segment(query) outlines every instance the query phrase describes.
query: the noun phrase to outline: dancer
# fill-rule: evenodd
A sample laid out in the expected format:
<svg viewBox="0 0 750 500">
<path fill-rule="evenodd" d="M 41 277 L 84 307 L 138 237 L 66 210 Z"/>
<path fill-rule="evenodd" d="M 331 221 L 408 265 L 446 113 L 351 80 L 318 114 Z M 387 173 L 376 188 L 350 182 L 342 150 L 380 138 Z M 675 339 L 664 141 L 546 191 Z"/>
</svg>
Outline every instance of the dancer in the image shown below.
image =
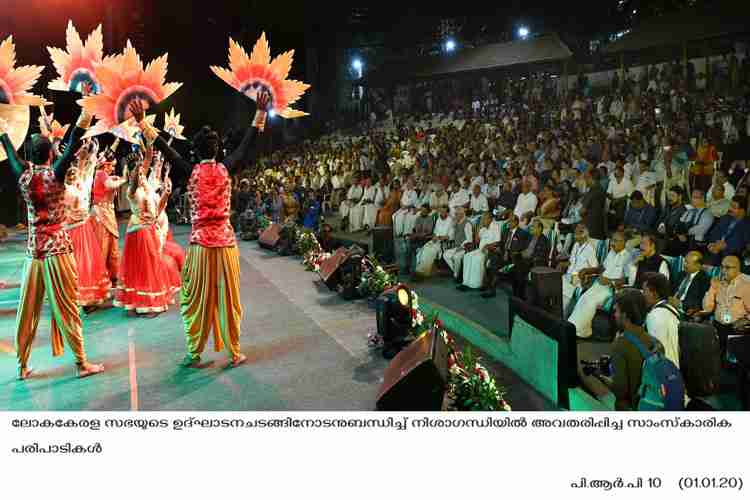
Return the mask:
<svg viewBox="0 0 750 500">
<path fill-rule="evenodd" d="M 240 327 L 243 311 L 240 299 L 239 285 L 240 265 L 234 230 L 230 224 L 231 174 L 246 162 L 257 129 L 263 129 L 270 97 L 266 91 L 261 91 L 257 98 L 258 109 L 252 126 L 247 132 L 237 150 L 224 159 L 223 165 L 215 160 L 221 148 L 220 135 L 206 126 L 195 136 L 194 145 L 201 161 L 193 167 L 170 147 L 144 119 L 143 105 L 136 99 L 129 108 L 148 140 L 163 154 L 176 171 L 189 175 L 188 190 L 192 224 L 190 242 L 182 278 L 181 306 L 188 351 L 182 366 L 197 366 L 211 330 L 214 334 L 214 348 L 218 353 L 226 344 L 231 366 L 237 366 L 248 359 L 240 350 Z"/>
<path fill-rule="evenodd" d="M 81 139 L 92 118 L 83 111 L 66 144 L 65 152 L 53 162 L 52 143 L 37 133 L 30 138 L 30 153 L 31 163 L 27 166 L 18 157 L 8 135 L 8 123 L 0 119 L 0 139 L 5 149 L 12 172 L 18 180 L 21 193 L 28 208 L 29 231 L 26 261 L 24 267 L 19 305 L 16 322 L 16 347 L 18 362 L 18 378 L 24 380 L 33 372 L 29 360 L 45 295 L 51 307 L 51 343 L 54 356 L 61 356 L 64 350 L 63 336 L 75 355 L 78 377 L 84 377 L 102 372 L 104 366 L 87 362 L 77 301 L 78 285 L 76 265 L 70 238 L 64 227 L 64 179 L 73 159 L 73 153 L 80 147 Z"/>
<path fill-rule="evenodd" d="M 163 201 L 156 205 L 150 187 L 145 178 L 145 172 L 152 160 L 153 150 L 148 147 L 142 160 L 131 166 L 128 193 L 128 198 L 131 210 L 131 216 L 128 225 L 114 305 L 152 318 L 167 310 L 169 304 L 173 302 L 173 294 L 161 260 L 160 243 L 155 224 L 158 209 Z M 166 198 L 169 194 L 167 190 L 161 197 Z"/>
<path fill-rule="evenodd" d="M 162 195 L 167 191 L 171 192 L 171 181 L 169 177 L 170 165 L 164 171 L 164 182 L 162 182 L 162 174 L 163 158 L 160 153 L 156 153 L 148 180 L 153 203 L 156 207 L 156 218 L 155 225 L 159 241 L 159 250 L 162 262 L 168 277 L 168 281 L 173 291 L 177 291 L 180 287 L 181 283 L 180 275 L 185 257 L 183 249 L 174 240 L 169 227 L 169 222 L 166 210 L 169 194 L 168 192 L 166 197 Z"/>
<path fill-rule="evenodd" d="M 116 287 L 119 268 L 119 233 L 114 204 L 115 197 L 120 187 L 127 182 L 127 178 L 113 175 L 115 167 L 114 152 L 120 140 L 115 140 L 115 144 L 104 154 L 99 163 L 99 169 L 96 174 L 92 194 L 93 200 L 92 213 L 96 222 L 95 229 L 112 288 Z"/>
<path fill-rule="evenodd" d="M 78 167 L 72 167 L 67 171 L 64 197 L 66 216 L 66 229 L 69 233 L 73 248 L 78 274 L 78 302 L 88 315 L 109 298 L 110 285 L 104 259 L 96 233 L 94 218 L 89 217 L 89 201 L 97 158 L 98 145 L 96 140 L 88 140 L 78 151 Z"/>
</svg>

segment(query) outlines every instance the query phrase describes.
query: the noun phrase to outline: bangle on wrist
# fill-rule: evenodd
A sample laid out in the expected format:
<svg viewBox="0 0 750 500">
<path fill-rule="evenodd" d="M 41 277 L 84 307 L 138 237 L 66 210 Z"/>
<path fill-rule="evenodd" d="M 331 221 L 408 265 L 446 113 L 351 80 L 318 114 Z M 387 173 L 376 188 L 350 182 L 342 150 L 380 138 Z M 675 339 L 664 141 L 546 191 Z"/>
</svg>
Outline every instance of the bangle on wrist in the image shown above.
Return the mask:
<svg viewBox="0 0 750 500">
<path fill-rule="evenodd" d="M 256 113 L 253 122 L 253 126 L 257 128 L 261 131 L 263 131 L 265 126 L 267 114 L 265 111 L 260 111 L 256 111 Z"/>
</svg>

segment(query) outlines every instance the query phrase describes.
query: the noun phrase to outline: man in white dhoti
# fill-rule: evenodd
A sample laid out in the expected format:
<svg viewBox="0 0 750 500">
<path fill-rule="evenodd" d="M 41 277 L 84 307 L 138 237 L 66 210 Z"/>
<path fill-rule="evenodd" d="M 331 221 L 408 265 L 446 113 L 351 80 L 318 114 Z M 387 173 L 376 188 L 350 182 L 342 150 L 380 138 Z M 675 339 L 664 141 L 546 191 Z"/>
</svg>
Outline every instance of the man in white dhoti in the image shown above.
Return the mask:
<svg viewBox="0 0 750 500">
<path fill-rule="evenodd" d="M 579 274 L 582 272 L 592 272 L 598 268 L 599 264 L 596 255 L 596 250 L 594 242 L 589 237 L 588 231 L 584 224 L 577 224 L 575 231 L 575 243 L 567 260 L 567 269 L 565 273 L 562 277 L 563 311 L 566 312 L 570 301 L 580 283 Z M 565 260 L 562 256 L 560 260 Z"/>
<path fill-rule="evenodd" d="M 588 290 L 584 292 L 576 304 L 568 320 L 575 326 L 578 337 L 586 338 L 592 336 L 592 322 L 598 308 L 603 305 L 616 289 L 626 284 L 632 259 L 632 252 L 626 248 L 625 234 L 621 232 L 615 232 L 610 241 L 610 250 L 601 268 L 596 269 L 596 273 L 601 273 L 600 277 L 594 282 Z M 581 281 L 586 281 L 585 272 Z"/>
<path fill-rule="evenodd" d="M 499 225 L 493 224 L 493 219 L 489 213 L 485 213 L 482 217 L 480 225 L 478 248 L 466 254 L 463 260 L 463 283 L 456 288 L 461 291 L 471 289 L 478 289 L 482 287 L 486 270 L 487 246 L 500 241 Z"/>
<path fill-rule="evenodd" d="M 342 201 L 339 207 L 339 211 L 342 222 L 342 231 L 350 224 L 349 218 L 350 212 L 353 207 L 360 202 L 363 194 L 363 189 L 359 182 L 358 174 L 353 176 L 353 182 L 347 193 L 346 199 Z"/>
<path fill-rule="evenodd" d="M 473 226 L 466 216 L 463 207 L 457 207 L 455 210 L 455 217 L 452 218 L 454 227 L 450 245 L 452 247 L 443 251 L 443 258 L 451 269 L 457 282 L 462 281 L 462 269 L 463 259 L 466 253 L 466 249 L 472 245 L 474 241 L 473 232 Z"/>
<path fill-rule="evenodd" d="M 355 205 L 351 207 L 349 217 L 349 230 L 352 232 L 360 231 L 362 229 L 369 229 L 374 226 L 375 219 L 377 214 L 374 204 L 376 189 L 373 185 L 372 187 L 370 177 L 364 178 L 363 193 L 360 201 Z"/>
<path fill-rule="evenodd" d="M 446 242 L 454 238 L 454 224 L 453 219 L 449 217 L 449 212 L 447 204 L 439 208 L 439 216 L 434 226 L 432 239 L 423 246 L 417 253 L 416 274 L 418 278 L 425 278 L 432 275 L 433 267 L 435 260 L 441 257 Z"/>
<path fill-rule="evenodd" d="M 401 198 L 401 208 L 393 214 L 393 225 L 394 237 L 399 237 L 411 234 L 413 231 L 417 216 L 417 205 L 419 198 L 414 186 L 413 180 L 409 179 L 407 183 Z"/>
</svg>

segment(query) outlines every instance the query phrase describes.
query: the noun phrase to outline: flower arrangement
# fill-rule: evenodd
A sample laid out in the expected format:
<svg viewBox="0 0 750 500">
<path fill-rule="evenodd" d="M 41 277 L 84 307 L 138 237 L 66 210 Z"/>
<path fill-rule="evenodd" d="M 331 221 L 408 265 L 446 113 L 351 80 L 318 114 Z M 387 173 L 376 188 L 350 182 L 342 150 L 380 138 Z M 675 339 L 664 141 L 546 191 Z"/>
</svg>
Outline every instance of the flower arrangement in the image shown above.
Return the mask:
<svg viewBox="0 0 750 500">
<path fill-rule="evenodd" d="M 455 410 L 476 411 L 510 411 L 511 407 L 504 398 L 505 391 L 498 387 L 494 378 L 480 362 L 481 358 L 474 353 L 468 345 L 463 351 L 457 349 L 455 341 L 447 332 L 439 321 L 435 321 L 435 329 L 442 336 L 448 347 L 449 354 L 448 358 L 449 376 L 447 393 L 451 402 L 451 409 Z"/>
<path fill-rule="evenodd" d="M 303 263 L 308 271 L 318 272 L 323 261 L 324 261 L 333 255 L 328 252 L 324 252 L 321 250 L 317 251 L 315 250 L 311 250 L 305 254 L 303 259 Z"/>
<path fill-rule="evenodd" d="M 314 251 L 318 253 L 322 253 L 322 249 L 316 237 L 312 231 L 306 229 L 304 230 L 297 230 L 296 234 L 295 249 L 298 254 L 305 256 L 310 252 Z"/>
<path fill-rule="evenodd" d="M 411 294 L 412 331 L 411 336 L 415 339 L 427 333 L 428 329 L 425 325 L 431 325 L 432 331 L 442 336 L 448 349 L 448 370 L 447 395 L 450 402 L 449 409 L 459 411 L 511 411 L 511 407 L 504 398 L 505 392 L 497 383 L 495 379 L 481 363 L 481 358 L 467 345 L 462 352 L 458 347 L 454 339 L 447 331 L 439 319 L 433 318 L 427 323 L 419 305 L 419 297 L 412 289 Z M 367 342 L 369 347 L 378 348 L 383 346 L 383 340 L 375 330 L 368 334 Z"/>
<path fill-rule="evenodd" d="M 382 266 L 377 264 L 370 270 L 364 270 L 361 276 L 361 281 L 358 287 L 358 290 L 361 295 L 365 297 L 378 297 L 385 290 L 391 287 L 395 284 L 396 280 L 391 274 L 384 270 Z M 369 258 L 373 261 L 373 257 Z"/>
</svg>

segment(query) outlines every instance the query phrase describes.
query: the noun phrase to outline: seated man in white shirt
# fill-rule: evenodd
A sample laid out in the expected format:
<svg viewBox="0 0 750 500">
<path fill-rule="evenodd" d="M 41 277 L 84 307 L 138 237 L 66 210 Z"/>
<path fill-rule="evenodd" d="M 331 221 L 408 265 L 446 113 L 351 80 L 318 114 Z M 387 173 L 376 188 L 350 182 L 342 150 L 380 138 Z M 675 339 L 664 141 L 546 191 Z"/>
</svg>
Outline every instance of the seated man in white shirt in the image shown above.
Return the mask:
<svg viewBox="0 0 750 500">
<path fill-rule="evenodd" d="M 488 178 L 488 182 L 483 187 L 483 194 L 488 198 L 488 203 L 492 206 L 489 208 L 495 208 L 493 206 L 496 202 L 500 194 L 501 188 L 499 183 L 495 175 L 489 173 Z"/>
<path fill-rule="evenodd" d="M 394 237 L 399 237 L 412 234 L 417 217 L 417 207 L 419 199 L 418 195 L 414 187 L 414 181 L 409 179 L 402 194 L 401 201 L 401 208 L 393 214 L 393 225 Z"/>
<path fill-rule="evenodd" d="M 610 241 L 610 250 L 602 266 L 595 271 L 602 274 L 582 295 L 576 304 L 568 320 L 575 326 L 578 337 L 586 338 L 592 336 L 592 322 L 598 308 L 603 305 L 616 289 L 626 284 L 628 276 L 628 269 L 633 254 L 625 247 L 625 235 L 621 232 L 615 232 Z M 579 272 L 580 279 L 585 282 L 585 272 L 583 278 Z"/>
<path fill-rule="evenodd" d="M 727 198 L 725 195 L 725 187 L 721 184 L 715 184 L 709 194 L 710 197 L 707 203 L 707 207 L 715 218 L 720 218 L 727 214 L 729 210 L 731 202 L 731 198 Z"/>
<path fill-rule="evenodd" d="M 442 184 L 439 183 L 435 184 L 434 183 L 435 189 L 430 195 L 429 205 L 433 214 L 438 213 L 443 206 L 448 207 L 449 203 L 449 196 Z"/>
<path fill-rule="evenodd" d="M 481 189 L 482 189 L 480 184 L 474 184 L 472 188 L 472 195 L 470 199 L 470 206 L 469 208 L 470 216 L 475 217 L 481 217 L 485 213 L 489 212 L 489 205 L 486 196 L 481 193 Z"/>
<path fill-rule="evenodd" d="M 659 340 L 664 348 L 666 358 L 670 359 L 679 369 L 680 363 L 679 337 L 678 333 L 679 325 L 679 313 L 668 301 L 671 294 L 671 286 L 668 278 L 661 273 L 648 273 L 643 282 L 643 291 L 645 300 L 650 309 L 646 317 L 646 329 L 649 334 Z"/>
<path fill-rule="evenodd" d="M 587 228 L 582 224 L 577 224 L 575 231 L 575 243 L 567 260 L 567 268 L 565 273 L 562 277 L 563 311 L 567 311 L 570 301 L 574 295 L 576 289 L 580 284 L 579 274 L 583 272 L 584 274 L 593 272 L 599 268 L 599 264 L 596 255 L 596 249 L 594 243 L 589 237 Z M 565 260 L 562 256 L 560 260 Z"/>
<path fill-rule="evenodd" d="M 416 274 L 418 278 L 425 278 L 432 275 L 433 267 L 435 260 L 441 257 L 446 242 L 453 238 L 454 224 L 453 219 L 449 217 L 449 212 L 447 204 L 439 208 L 439 215 L 434 227 L 433 232 L 432 239 L 425 244 L 418 252 L 416 258 Z"/>
<path fill-rule="evenodd" d="M 451 239 L 451 248 L 444 250 L 443 257 L 446 262 L 453 272 L 455 281 L 461 282 L 463 258 L 466 253 L 467 248 L 471 248 L 474 242 L 473 231 L 473 226 L 466 216 L 464 208 L 459 206 L 455 210 L 455 217 L 453 217 L 453 235 Z"/>
<path fill-rule="evenodd" d="M 449 200 L 449 206 L 451 213 L 451 215 L 454 219 L 456 216 L 456 208 L 460 207 L 467 211 L 470 201 L 470 195 L 468 191 L 460 187 L 460 183 L 454 183 L 452 193 Z"/>
<path fill-rule="evenodd" d="M 461 291 L 465 291 L 469 289 L 478 289 L 482 287 L 486 270 L 486 262 L 489 248 L 488 250 L 487 246 L 500 241 L 500 237 L 499 226 L 493 223 L 492 217 L 489 213 L 485 213 L 482 217 L 480 224 L 480 230 L 478 236 L 478 248 L 466 254 L 463 260 L 463 283 L 456 288 Z"/>
<path fill-rule="evenodd" d="M 519 219 L 523 219 L 525 215 L 529 214 L 533 215 L 536 211 L 538 200 L 537 196 L 530 190 L 530 186 L 528 182 L 522 182 L 521 187 L 521 192 L 517 198 L 516 205 L 513 212 L 518 216 Z"/>
<path fill-rule="evenodd" d="M 725 199 L 730 200 L 734 197 L 735 193 L 735 189 L 733 185 L 728 181 L 726 174 L 722 171 L 718 170 L 715 177 L 714 181 L 710 188 L 707 192 L 706 199 L 707 205 L 711 205 L 714 198 L 714 187 L 720 186 L 724 188 L 723 194 Z"/>
<path fill-rule="evenodd" d="M 369 229 L 374 226 L 376 215 L 376 210 L 374 204 L 374 200 L 376 193 L 376 188 L 372 185 L 369 177 L 364 179 L 363 194 L 361 200 L 355 205 L 351 207 L 349 217 L 350 222 L 349 227 L 349 232 L 356 232 L 362 229 Z"/>
<path fill-rule="evenodd" d="M 349 189 L 345 200 L 340 203 L 339 210 L 342 222 L 342 231 L 349 225 L 349 217 L 351 208 L 358 204 L 362 197 L 364 192 L 362 187 L 359 183 L 358 175 L 353 176 L 353 183 Z"/>
</svg>

